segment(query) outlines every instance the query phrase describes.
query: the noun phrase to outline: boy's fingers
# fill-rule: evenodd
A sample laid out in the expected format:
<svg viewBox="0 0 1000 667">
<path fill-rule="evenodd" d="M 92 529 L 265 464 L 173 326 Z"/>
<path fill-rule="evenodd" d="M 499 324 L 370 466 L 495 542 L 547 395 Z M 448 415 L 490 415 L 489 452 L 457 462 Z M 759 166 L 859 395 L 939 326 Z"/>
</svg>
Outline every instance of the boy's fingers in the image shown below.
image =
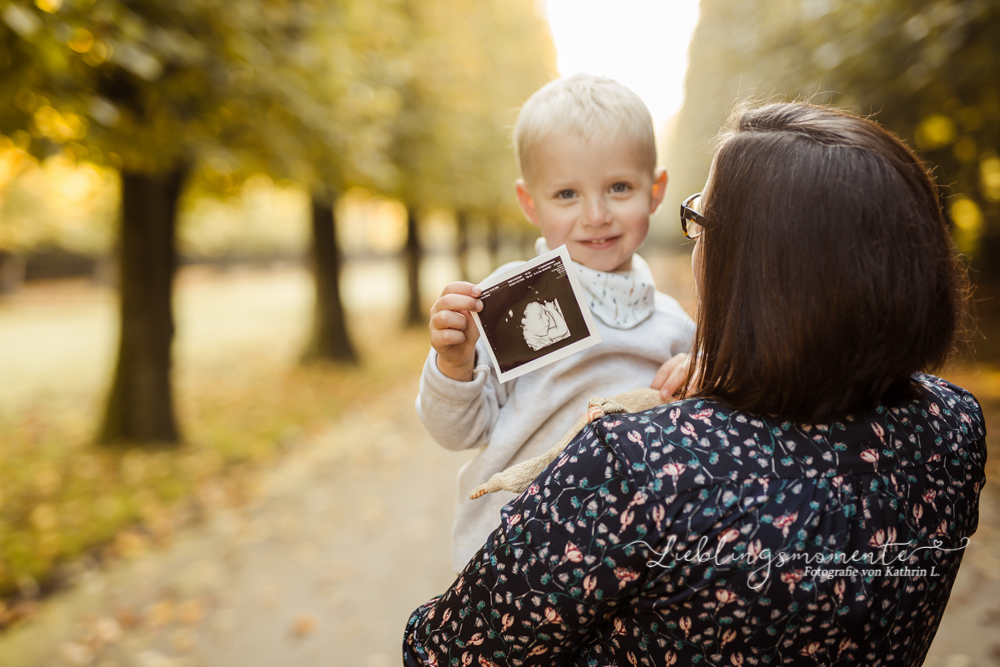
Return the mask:
<svg viewBox="0 0 1000 667">
<path fill-rule="evenodd" d="M 466 329 L 468 325 L 468 320 L 462 313 L 451 310 L 442 310 L 432 314 L 430 321 L 430 328 L 433 330 L 455 330 L 462 331 Z"/>
<path fill-rule="evenodd" d="M 664 364 L 658 369 L 650 386 L 652 389 L 661 389 L 673 370 L 669 368 Z"/>
<path fill-rule="evenodd" d="M 659 368 L 651 384 L 651 388 L 659 390 L 662 398 L 668 399 L 683 385 L 691 358 L 686 354 L 680 354 L 674 356 Z"/>
<path fill-rule="evenodd" d="M 472 318 L 471 314 L 465 312 L 464 316 L 466 320 L 466 326 L 464 330 L 466 338 L 474 343 L 479 340 L 479 330 Z"/>
<path fill-rule="evenodd" d="M 481 294 L 481 289 L 476 285 L 467 282 L 457 281 L 447 284 L 442 292 L 442 297 L 448 294 L 460 294 L 478 298 Z"/>
<path fill-rule="evenodd" d="M 660 390 L 661 397 L 665 399 L 671 398 L 682 386 L 687 374 L 686 367 L 682 366 L 675 367 L 670 375 L 666 380 Z"/>
<path fill-rule="evenodd" d="M 682 354 L 677 354 L 665 362 L 659 367 L 650 386 L 654 389 L 660 389 L 671 375 L 672 375 L 677 367 L 685 362 L 688 355 Z"/>
<path fill-rule="evenodd" d="M 432 315 L 437 312 L 448 311 L 480 311 L 482 308 L 482 302 L 474 297 L 455 293 L 443 295 L 437 300 L 432 308 Z"/>
<path fill-rule="evenodd" d="M 462 344 L 466 339 L 464 332 L 456 329 L 442 329 L 432 334 L 432 347 L 449 347 Z"/>
</svg>

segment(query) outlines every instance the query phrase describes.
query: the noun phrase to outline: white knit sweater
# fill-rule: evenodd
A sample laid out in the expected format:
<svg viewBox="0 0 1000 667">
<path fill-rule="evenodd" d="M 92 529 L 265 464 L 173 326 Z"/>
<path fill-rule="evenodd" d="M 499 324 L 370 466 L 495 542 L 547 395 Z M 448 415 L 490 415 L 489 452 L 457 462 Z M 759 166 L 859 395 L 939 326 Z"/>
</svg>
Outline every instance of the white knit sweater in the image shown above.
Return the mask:
<svg viewBox="0 0 1000 667">
<path fill-rule="evenodd" d="M 502 491 L 469 501 L 470 492 L 496 472 L 549 450 L 585 411 L 590 396 L 610 396 L 650 384 L 660 365 L 675 354 L 688 351 L 695 325 L 674 299 L 656 291 L 652 296 L 651 314 L 637 323 L 624 312 L 624 328 L 608 325 L 599 316 L 594 319 L 603 342 L 501 385 L 491 367 L 484 340 L 479 339 L 473 381 L 463 382 L 446 377 L 437 367 L 436 351 L 431 349 L 424 366 L 415 408 L 432 437 L 447 450 L 483 449 L 460 470 L 452 544 L 453 569 L 460 571 L 500 523 L 500 509 L 516 495 Z M 639 271 L 647 270 L 640 259 Z"/>
</svg>

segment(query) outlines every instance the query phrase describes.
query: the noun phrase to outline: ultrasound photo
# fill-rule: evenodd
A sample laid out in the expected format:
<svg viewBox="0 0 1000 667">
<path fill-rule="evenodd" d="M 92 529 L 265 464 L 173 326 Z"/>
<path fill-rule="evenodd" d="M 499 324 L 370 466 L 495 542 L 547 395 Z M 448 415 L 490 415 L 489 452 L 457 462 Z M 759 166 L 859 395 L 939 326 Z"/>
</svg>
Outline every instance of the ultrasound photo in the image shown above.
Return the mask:
<svg viewBox="0 0 1000 667">
<path fill-rule="evenodd" d="M 600 342 L 590 313 L 571 267 L 567 249 L 561 247 L 496 276 L 481 284 L 483 309 L 474 315 L 482 336 L 487 340 L 493 362 L 501 382 L 517 377 Z"/>
</svg>

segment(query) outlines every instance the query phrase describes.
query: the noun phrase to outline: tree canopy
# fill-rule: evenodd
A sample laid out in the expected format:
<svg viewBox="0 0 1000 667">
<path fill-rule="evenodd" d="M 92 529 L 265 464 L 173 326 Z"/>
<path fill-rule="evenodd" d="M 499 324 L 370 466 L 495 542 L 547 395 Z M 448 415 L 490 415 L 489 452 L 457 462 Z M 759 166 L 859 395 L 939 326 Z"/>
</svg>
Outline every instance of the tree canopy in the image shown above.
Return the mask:
<svg viewBox="0 0 1000 667">
<path fill-rule="evenodd" d="M 707 174 L 712 142 L 735 98 L 797 98 L 832 104 L 870 116 L 901 136 L 935 168 L 961 249 L 984 258 L 1000 250 L 1000 44 L 1000 6 L 987 0 L 889 0 L 885 2 L 809 0 L 726 2 L 719 0 L 702 0 L 700 21 L 691 46 L 685 101 L 669 151 L 674 199 L 701 189 Z"/>
<path fill-rule="evenodd" d="M 41 0 L 34 4 L 6 0 L 0 4 L 0 129 L 13 147 L 43 158 L 60 151 L 74 159 L 143 172 L 164 171 L 183 164 L 212 173 L 237 177 L 261 171 L 311 187 L 318 183 L 340 189 L 358 185 L 423 206 L 516 214 L 509 188 L 516 173 L 509 142 L 509 128 L 523 99 L 554 75 L 554 52 L 545 27 L 529 1 L 410 0 L 266 1 L 174 0 Z"/>
<path fill-rule="evenodd" d="M 299 183 L 312 199 L 313 261 L 318 287 L 317 305 L 344 330 L 339 308 L 334 201 L 341 191 L 356 184 L 403 201 L 410 215 L 408 253 L 411 321 L 420 319 L 418 211 L 434 207 L 493 212 L 508 200 L 514 171 L 504 120 L 513 121 L 513 110 L 551 75 L 552 52 L 546 31 L 529 0 L 372 0 L 35 0 L 0 0 L 0 131 L 6 164 L 28 153 L 39 158 L 58 153 L 75 161 L 109 166 L 120 171 L 121 225 L 118 239 L 122 312 L 119 356 L 101 440 L 179 441 L 172 411 L 170 368 L 174 325 L 171 304 L 178 202 L 193 173 L 221 176 L 201 180 L 231 189 L 234 181 L 259 171 Z"/>
</svg>

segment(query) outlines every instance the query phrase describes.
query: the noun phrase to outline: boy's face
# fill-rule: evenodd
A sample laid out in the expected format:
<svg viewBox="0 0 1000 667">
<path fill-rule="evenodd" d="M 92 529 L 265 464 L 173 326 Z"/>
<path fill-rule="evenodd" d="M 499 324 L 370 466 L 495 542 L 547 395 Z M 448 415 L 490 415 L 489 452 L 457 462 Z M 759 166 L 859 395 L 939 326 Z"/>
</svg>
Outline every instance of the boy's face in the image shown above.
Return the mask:
<svg viewBox="0 0 1000 667">
<path fill-rule="evenodd" d="M 647 235 L 650 216 L 662 201 L 667 181 L 666 171 L 661 168 L 651 173 L 640 152 L 611 136 L 596 137 L 586 140 L 574 136 L 556 136 L 548 138 L 532 149 L 530 178 L 516 182 L 517 195 L 523 212 L 540 229 L 550 249 L 565 244 L 573 260 L 592 269 L 611 272 L 631 269 L 631 256 Z"/>
</svg>

